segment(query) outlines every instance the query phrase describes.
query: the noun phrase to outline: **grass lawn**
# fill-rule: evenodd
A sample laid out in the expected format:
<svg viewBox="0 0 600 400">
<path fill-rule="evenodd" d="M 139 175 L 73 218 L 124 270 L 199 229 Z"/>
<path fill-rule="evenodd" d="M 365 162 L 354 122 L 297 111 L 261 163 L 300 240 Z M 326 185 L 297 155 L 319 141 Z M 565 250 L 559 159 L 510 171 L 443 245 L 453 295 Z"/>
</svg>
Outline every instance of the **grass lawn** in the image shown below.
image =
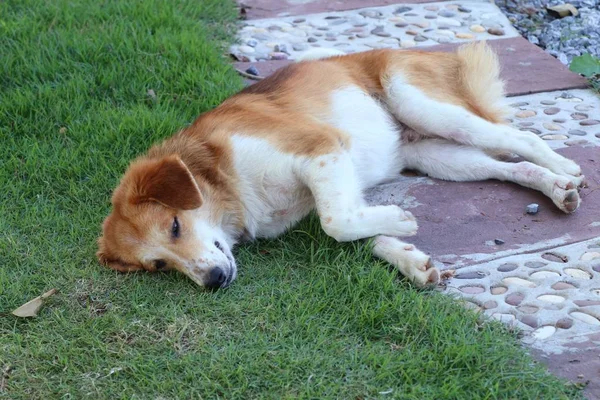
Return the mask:
<svg viewBox="0 0 600 400">
<path fill-rule="evenodd" d="M 525 355 L 514 335 L 497 324 L 481 324 L 476 316 L 437 292 L 416 290 L 371 256 L 365 243 L 338 244 L 326 238 L 312 218 L 281 239 L 252 244 L 237 251 L 241 275 L 230 289 L 205 293 L 184 277 L 174 274 L 121 274 L 98 267 L 94 254 L 101 221 L 108 212 L 110 193 L 130 160 L 159 139 L 169 135 L 243 86 L 221 51 L 230 39 L 236 17 L 232 2 L 221 0 L 99 0 L 0 0 L 0 328 L 0 398 L 20 399 L 77 398 L 221 398 L 226 399 L 279 398 L 536 399 L 577 398 L 577 389 L 552 376 Z M 60 289 L 35 320 L 12 318 L 10 310 L 52 288 Z"/>
</svg>

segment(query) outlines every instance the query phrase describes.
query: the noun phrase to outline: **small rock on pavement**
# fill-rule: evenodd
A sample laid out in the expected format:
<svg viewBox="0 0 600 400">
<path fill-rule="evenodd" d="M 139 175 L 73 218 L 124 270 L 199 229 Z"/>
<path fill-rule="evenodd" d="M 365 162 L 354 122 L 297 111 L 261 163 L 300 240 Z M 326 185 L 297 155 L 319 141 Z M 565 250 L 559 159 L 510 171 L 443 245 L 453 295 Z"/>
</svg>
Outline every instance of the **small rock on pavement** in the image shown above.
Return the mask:
<svg viewBox="0 0 600 400">
<path fill-rule="evenodd" d="M 539 205 L 536 203 L 531 203 L 533 204 L 529 204 L 526 208 L 526 213 L 532 215 L 534 215 L 538 213 L 539 209 Z"/>
<path fill-rule="evenodd" d="M 489 28 L 487 31 L 489 34 L 497 36 L 501 36 L 505 35 L 505 33 L 503 29 L 499 28 Z"/>
<path fill-rule="evenodd" d="M 245 72 L 251 75 L 257 76 L 261 75 L 260 74 L 258 70 L 255 66 L 250 66 Z"/>
</svg>

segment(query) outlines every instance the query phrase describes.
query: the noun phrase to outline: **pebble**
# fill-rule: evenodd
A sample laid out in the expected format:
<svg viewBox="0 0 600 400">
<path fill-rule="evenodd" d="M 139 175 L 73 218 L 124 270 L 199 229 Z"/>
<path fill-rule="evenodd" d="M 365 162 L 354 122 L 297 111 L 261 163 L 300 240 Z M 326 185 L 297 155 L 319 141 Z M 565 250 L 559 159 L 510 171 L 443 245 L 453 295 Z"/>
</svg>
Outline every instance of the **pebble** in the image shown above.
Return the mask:
<svg viewBox="0 0 600 400">
<path fill-rule="evenodd" d="M 424 9 L 430 11 L 438 11 L 439 9 L 439 7 L 438 6 L 430 5 L 429 6 L 425 6 Z"/>
<path fill-rule="evenodd" d="M 567 282 L 558 282 L 552 285 L 552 289 L 557 290 L 564 290 L 577 288 L 575 286 Z"/>
<path fill-rule="evenodd" d="M 542 139 L 547 140 L 564 140 L 568 139 L 568 136 L 564 135 L 546 135 L 542 137 Z"/>
<path fill-rule="evenodd" d="M 458 11 L 465 13 L 471 13 L 472 10 L 468 8 L 463 6 L 459 6 L 458 9 Z"/>
<path fill-rule="evenodd" d="M 306 40 L 310 43 L 314 43 L 318 41 L 319 40 L 313 37 L 310 37 Z"/>
<path fill-rule="evenodd" d="M 306 22 L 306 19 L 304 18 L 296 18 L 298 19 L 294 19 L 293 22 L 294 23 L 301 23 Z"/>
<path fill-rule="evenodd" d="M 528 261 L 530 262 L 526 262 L 525 265 L 527 268 L 531 268 L 534 269 L 543 267 L 547 265 L 546 263 L 537 261 Z"/>
<path fill-rule="evenodd" d="M 505 302 L 510 305 L 514 306 L 518 306 L 523 300 L 525 296 L 523 294 L 519 293 L 512 293 L 505 298 Z"/>
<path fill-rule="evenodd" d="M 359 12 L 359 14 L 367 18 L 381 19 L 382 17 L 382 13 L 378 11 L 372 10 L 367 10 Z"/>
<path fill-rule="evenodd" d="M 389 33 L 384 31 L 384 30 L 383 26 L 379 26 L 372 30 L 371 29 L 371 33 L 381 37 L 389 37 L 392 35 Z"/>
<path fill-rule="evenodd" d="M 356 35 L 358 38 L 367 38 L 371 35 L 368 33 L 360 33 Z"/>
<path fill-rule="evenodd" d="M 485 273 L 477 271 L 474 271 L 470 272 L 459 273 L 453 278 L 458 279 L 482 279 L 486 277 L 487 276 Z"/>
<path fill-rule="evenodd" d="M 591 279 L 592 275 L 586 271 L 576 268 L 568 268 L 564 269 L 565 273 L 574 278 L 581 279 Z"/>
<path fill-rule="evenodd" d="M 396 23 L 395 26 L 398 27 L 402 28 L 408 26 L 408 23 L 404 22 L 398 22 L 400 23 Z"/>
<path fill-rule="evenodd" d="M 583 146 L 589 143 L 587 140 L 583 139 L 578 139 L 576 140 L 568 140 L 564 142 L 565 145 L 570 146 Z"/>
<path fill-rule="evenodd" d="M 255 52 L 255 50 L 253 47 L 246 45 L 242 45 L 237 48 L 244 53 L 249 54 L 251 54 Z"/>
<path fill-rule="evenodd" d="M 533 128 L 522 128 L 519 130 L 524 131 L 528 131 L 538 135 L 541 134 L 541 131 L 537 129 Z"/>
<path fill-rule="evenodd" d="M 560 277 L 560 273 L 552 271 L 539 271 L 532 273 L 529 277 L 535 279 L 540 279 L 555 278 Z"/>
<path fill-rule="evenodd" d="M 519 311 L 525 314 L 534 314 L 540 309 L 536 306 L 530 305 L 522 305 L 517 308 Z"/>
<path fill-rule="evenodd" d="M 561 110 L 560 108 L 554 107 L 549 107 L 551 108 L 546 108 L 544 109 L 544 113 L 547 115 L 554 115 L 560 112 Z"/>
<path fill-rule="evenodd" d="M 482 287 L 478 286 L 464 286 L 458 289 L 464 293 L 471 294 L 477 294 L 482 293 L 486 290 Z"/>
<path fill-rule="evenodd" d="M 456 16 L 456 13 L 448 10 L 442 10 L 438 12 L 438 14 L 439 16 L 447 18 L 451 18 Z"/>
<path fill-rule="evenodd" d="M 404 48 L 408 48 L 416 46 L 416 44 L 414 41 L 410 40 L 402 40 L 400 44 L 401 47 Z"/>
<path fill-rule="evenodd" d="M 413 23 L 413 25 L 422 28 L 428 28 L 430 25 L 430 23 L 426 21 L 422 21 L 422 22 Z"/>
<path fill-rule="evenodd" d="M 503 279 L 503 283 L 510 285 L 520 286 L 533 288 L 536 287 L 536 284 L 532 282 L 522 278 L 516 277 L 508 277 Z"/>
<path fill-rule="evenodd" d="M 565 298 L 561 296 L 549 294 L 545 294 L 547 295 L 541 295 L 537 297 L 537 299 L 543 301 L 548 302 L 554 304 L 559 304 L 565 301 Z"/>
<path fill-rule="evenodd" d="M 471 25 L 470 28 L 471 31 L 479 33 L 485 32 L 486 30 L 483 26 L 476 24 L 475 25 Z"/>
<path fill-rule="evenodd" d="M 418 35 L 418 32 L 413 30 L 408 30 L 407 29 L 406 34 L 416 36 L 414 35 Z"/>
<path fill-rule="evenodd" d="M 559 125 L 547 122 L 543 124 L 543 127 L 550 131 L 558 131 L 562 129 L 563 129 L 563 127 Z"/>
<path fill-rule="evenodd" d="M 294 44 L 292 47 L 294 51 L 303 51 L 307 50 L 308 46 L 300 43 L 301 44 Z"/>
<path fill-rule="evenodd" d="M 515 117 L 520 118 L 527 118 L 532 117 L 536 115 L 536 112 L 531 110 L 524 110 L 515 114 Z"/>
<path fill-rule="evenodd" d="M 246 45 L 253 47 L 255 47 L 258 43 L 258 41 L 254 39 L 249 39 L 246 41 Z"/>
<path fill-rule="evenodd" d="M 497 245 L 502 245 L 506 242 L 504 240 L 500 239 L 494 239 L 494 243 Z"/>
<path fill-rule="evenodd" d="M 556 322 L 556 327 L 562 329 L 569 329 L 571 328 L 573 324 L 573 320 L 570 318 L 566 318 L 566 317 L 561 319 Z"/>
<path fill-rule="evenodd" d="M 526 206 L 526 213 L 532 215 L 534 215 L 538 213 L 539 209 L 539 205 L 537 203 L 533 203 Z"/>
<path fill-rule="evenodd" d="M 261 75 L 260 74 L 258 70 L 255 66 L 251 65 L 253 66 L 251 66 L 245 70 L 245 72 L 251 75 L 257 76 Z"/>
<path fill-rule="evenodd" d="M 571 114 L 571 118 L 575 120 L 584 120 L 588 118 L 588 115 L 584 113 L 578 112 Z"/>
<path fill-rule="evenodd" d="M 537 328 L 538 326 L 538 320 L 535 316 L 531 315 L 525 315 L 521 317 L 520 322 L 531 327 L 532 328 Z"/>
<path fill-rule="evenodd" d="M 600 321 L 596 318 L 586 313 L 576 311 L 569 314 L 574 318 L 590 325 L 599 326 L 600 326 Z"/>
<path fill-rule="evenodd" d="M 288 56 L 286 53 L 278 52 L 271 52 L 273 53 L 269 53 L 269 55 L 270 59 L 275 60 L 285 60 L 289 57 Z"/>
<path fill-rule="evenodd" d="M 455 35 L 453 31 L 449 30 L 439 30 L 439 29 L 434 32 L 435 34 L 444 36 L 449 38 L 453 38 Z"/>
<path fill-rule="evenodd" d="M 518 265 L 514 263 L 505 263 L 501 265 L 496 269 L 500 272 L 509 272 L 514 270 L 519 267 L 518 266 Z"/>
<path fill-rule="evenodd" d="M 483 308 L 486 309 L 492 309 L 497 307 L 497 302 L 493 300 L 488 300 L 490 301 L 486 301 L 483 305 Z"/>
<path fill-rule="evenodd" d="M 538 340 L 542 340 L 546 339 L 550 337 L 556 332 L 556 328 L 553 326 L 544 326 L 535 330 L 532 334 L 533 337 Z"/>
<path fill-rule="evenodd" d="M 456 33 L 456 38 L 463 39 L 472 39 L 475 37 L 471 34 L 467 33 Z"/>
<path fill-rule="evenodd" d="M 580 259 L 582 261 L 588 261 L 600 258 L 600 252 L 587 252 L 583 254 Z"/>
<path fill-rule="evenodd" d="M 512 103 L 511 102 L 510 107 L 518 108 L 516 107 L 521 107 L 529 105 L 529 103 L 527 102 L 515 102 L 517 103 Z"/>
<path fill-rule="evenodd" d="M 566 121 L 566 119 L 560 118 L 555 118 L 551 121 L 558 123 L 565 123 Z"/>
<path fill-rule="evenodd" d="M 414 41 L 417 42 L 424 42 L 428 40 L 427 38 L 421 35 L 417 35 L 416 37 L 415 35 Z"/>
<path fill-rule="evenodd" d="M 571 135 L 580 136 L 585 136 L 586 134 L 587 133 L 581 130 L 579 130 L 573 129 L 575 130 L 570 130 L 567 132 Z"/>
<path fill-rule="evenodd" d="M 412 10 L 412 7 L 402 6 L 398 8 L 394 11 L 394 14 L 401 14 Z"/>
<path fill-rule="evenodd" d="M 596 306 L 600 305 L 600 301 L 598 300 L 577 300 L 573 302 L 578 306 L 581 307 Z"/>
<path fill-rule="evenodd" d="M 493 28 L 489 28 L 487 31 L 489 34 L 497 36 L 501 36 L 505 35 L 505 31 L 503 29 L 499 28 L 491 27 Z"/>
<path fill-rule="evenodd" d="M 580 122 L 580 125 L 585 126 L 591 126 L 595 125 L 600 124 L 600 121 L 592 119 L 588 119 L 590 120 L 584 120 Z"/>
<path fill-rule="evenodd" d="M 506 293 L 507 289 L 508 291 L 507 287 L 501 286 L 495 286 L 497 287 L 492 287 L 491 290 L 490 290 L 493 295 L 498 295 Z"/>
<path fill-rule="evenodd" d="M 543 105 L 555 105 L 556 103 L 556 101 L 548 100 L 543 100 L 539 102 Z"/>
<path fill-rule="evenodd" d="M 437 17 L 436 15 L 432 14 L 426 14 L 424 17 L 424 18 L 429 19 L 436 19 Z"/>
</svg>

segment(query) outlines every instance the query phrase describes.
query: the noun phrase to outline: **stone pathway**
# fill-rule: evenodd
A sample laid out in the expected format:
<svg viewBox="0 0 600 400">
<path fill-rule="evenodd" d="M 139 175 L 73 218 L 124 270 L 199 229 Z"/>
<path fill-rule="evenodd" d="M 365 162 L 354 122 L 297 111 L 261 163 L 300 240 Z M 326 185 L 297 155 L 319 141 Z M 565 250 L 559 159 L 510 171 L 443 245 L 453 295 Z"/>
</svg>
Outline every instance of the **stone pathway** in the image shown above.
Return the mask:
<svg viewBox="0 0 600 400">
<path fill-rule="evenodd" d="M 533 95 L 515 97 L 511 98 L 513 113 L 511 121 L 515 127 L 523 131 L 530 131 L 548 141 L 549 145 L 555 149 L 567 146 L 595 146 L 600 147 L 600 98 L 597 93 L 589 90 L 572 90 L 568 91 L 546 92 Z"/>
<path fill-rule="evenodd" d="M 475 40 L 490 40 L 518 36 L 517 32 L 510 24 L 508 20 L 494 4 L 470 1 L 458 3 L 433 3 L 389 6 L 340 12 L 333 12 L 283 18 L 276 18 L 248 21 L 238 34 L 239 43 L 232 46 L 230 51 L 239 61 L 251 61 L 293 59 L 310 48 L 319 47 L 331 47 L 350 53 L 382 48 L 408 48 L 418 46 L 422 47 L 443 43 L 465 42 Z"/>
<path fill-rule="evenodd" d="M 465 298 L 488 315 L 503 322 L 516 326 L 526 332 L 526 342 L 545 351 L 551 344 L 555 350 L 565 351 L 569 349 L 569 343 L 574 335 L 582 335 L 599 332 L 600 326 L 600 238 L 587 241 L 533 253 L 502 257 L 492 261 L 460 269 L 453 280 L 447 286 L 448 292 L 457 294 Z"/>
<path fill-rule="evenodd" d="M 306 0 L 245 0 L 248 19 L 239 34 L 239 43 L 232 45 L 231 51 L 238 59 L 237 68 L 245 70 L 252 65 L 264 76 L 291 62 L 300 53 L 312 47 L 333 47 L 348 53 L 385 47 L 398 48 L 413 47 L 429 51 L 452 51 L 462 42 L 487 39 L 499 56 L 511 108 L 510 123 L 516 128 L 542 137 L 553 148 L 581 165 L 590 187 L 581 190 L 582 206 L 572 215 L 564 215 L 542 194 L 514 184 L 495 181 L 473 182 L 445 182 L 422 176 L 401 176 L 395 181 L 370 190 L 365 196 L 371 204 L 398 204 L 412 212 L 419 222 L 420 228 L 412 243 L 432 255 L 439 268 L 455 270 L 455 276 L 446 282 L 446 292 L 463 299 L 487 318 L 497 319 L 523 331 L 523 344 L 554 373 L 580 383 L 587 383 L 585 394 L 591 398 L 600 397 L 600 96 L 586 87 L 585 80 L 569 72 L 560 62 L 519 36 L 495 5 L 483 1 L 426 3 L 418 0 L 348 0 L 344 1 Z M 532 203 L 540 205 L 537 215 L 526 214 L 526 206 Z M 494 29 L 502 30 L 502 35 L 495 34 Z"/>
</svg>

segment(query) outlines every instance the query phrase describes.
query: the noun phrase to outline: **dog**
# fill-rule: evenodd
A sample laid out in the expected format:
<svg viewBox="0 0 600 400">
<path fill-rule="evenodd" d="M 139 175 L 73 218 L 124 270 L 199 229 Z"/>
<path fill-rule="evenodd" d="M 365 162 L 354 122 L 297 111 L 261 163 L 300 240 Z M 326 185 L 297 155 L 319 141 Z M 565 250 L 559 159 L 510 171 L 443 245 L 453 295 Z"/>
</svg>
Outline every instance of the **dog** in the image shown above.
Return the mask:
<svg viewBox="0 0 600 400">
<path fill-rule="evenodd" d="M 153 148 L 131 164 L 112 195 L 112 213 L 105 219 L 97 253 L 100 263 L 120 272 L 178 270 L 203 287 L 222 288 L 231 284 L 238 274 L 232 248 L 244 240 L 277 237 L 316 208 L 323 231 L 339 242 L 373 237 L 373 255 L 389 262 L 416 285 L 437 284 L 441 276 L 428 255 L 398 238 L 416 234 L 418 226 L 413 215 L 396 205 L 366 205 L 362 191 L 397 177 L 403 169 L 412 169 L 437 179 L 455 181 L 496 180 L 509 181 L 543 192 L 564 213 L 574 212 L 580 205 L 578 190 L 584 179 L 578 164 L 554 152 L 542 139 L 530 132 L 516 130 L 506 123 L 503 88 L 496 55 L 484 42 L 462 46 L 453 53 L 394 50 L 377 50 L 341 56 L 319 53 L 282 69 L 224 101 L 220 106 L 199 116 L 193 124 Z M 506 163 L 495 156 L 500 153 L 516 154 L 526 161 Z"/>
</svg>

